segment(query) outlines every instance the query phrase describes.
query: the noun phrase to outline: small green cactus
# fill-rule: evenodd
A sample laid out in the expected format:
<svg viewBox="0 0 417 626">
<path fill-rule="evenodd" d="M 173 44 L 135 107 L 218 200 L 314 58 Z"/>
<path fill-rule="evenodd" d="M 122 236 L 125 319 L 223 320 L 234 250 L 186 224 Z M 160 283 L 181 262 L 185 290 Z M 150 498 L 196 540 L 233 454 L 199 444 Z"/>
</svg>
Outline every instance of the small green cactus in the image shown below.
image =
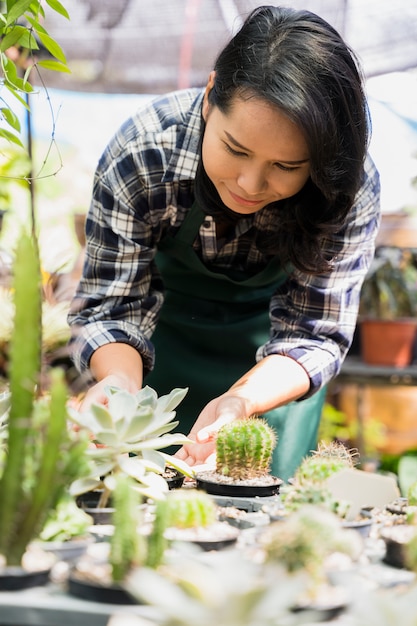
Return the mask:
<svg viewBox="0 0 417 626">
<path fill-rule="evenodd" d="M 134 488 L 135 484 L 132 478 L 123 474 L 119 474 L 116 480 L 116 487 L 113 495 L 115 508 L 114 506 L 113 520 L 114 530 L 111 538 L 110 553 L 110 563 L 112 567 L 112 578 L 113 582 L 119 583 L 123 581 L 131 568 L 140 565 L 145 562 L 146 554 L 145 538 L 138 532 L 139 514 L 139 507 L 141 499 L 139 492 Z"/>
<path fill-rule="evenodd" d="M 303 569 L 312 579 L 313 585 L 326 579 L 324 564 L 325 558 L 335 551 L 347 554 L 353 558 L 358 558 L 362 548 L 361 541 L 354 531 L 349 532 L 342 528 L 336 515 L 319 506 L 309 505 L 304 505 L 288 519 L 271 524 L 261 539 L 266 561 L 281 563 L 290 574 Z"/>
<path fill-rule="evenodd" d="M 351 466 L 345 460 L 340 458 L 323 456 L 323 457 L 314 455 L 305 458 L 297 469 L 294 477 L 296 482 L 300 484 L 322 483 L 334 474 Z"/>
<path fill-rule="evenodd" d="M 148 540 L 148 548 L 147 565 L 154 568 L 158 566 L 162 561 L 165 550 L 168 544 L 165 534 L 168 528 L 175 528 L 182 529 L 208 527 L 216 522 L 216 509 L 215 504 L 211 497 L 203 491 L 180 489 L 169 492 L 166 498 L 157 502 L 155 509 L 155 518 L 153 524 L 153 528 Z"/>
<path fill-rule="evenodd" d="M 355 448 L 347 448 L 343 443 L 336 441 L 332 441 L 328 443 L 324 441 L 320 441 L 317 446 L 317 450 L 313 451 L 313 456 L 321 458 L 330 458 L 344 463 L 344 466 L 353 467 L 358 463 L 359 451 Z"/>
<path fill-rule="evenodd" d="M 272 455 L 276 442 L 276 433 L 263 419 L 251 417 L 237 420 L 223 426 L 219 431 L 216 443 L 216 472 L 228 476 L 235 480 L 261 477 L 269 473 Z"/>
</svg>

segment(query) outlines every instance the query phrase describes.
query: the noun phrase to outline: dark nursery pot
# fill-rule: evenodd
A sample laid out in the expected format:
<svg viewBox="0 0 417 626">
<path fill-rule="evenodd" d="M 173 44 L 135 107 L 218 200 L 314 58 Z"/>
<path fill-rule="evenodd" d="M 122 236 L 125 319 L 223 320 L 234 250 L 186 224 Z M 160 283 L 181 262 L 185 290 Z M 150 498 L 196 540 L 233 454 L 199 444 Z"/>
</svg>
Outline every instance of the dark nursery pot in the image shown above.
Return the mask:
<svg viewBox="0 0 417 626">
<path fill-rule="evenodd" d="M 92 517 L 94 525 L 111 524 L 114 511 L 112 504 L 112 499 L 110 498 L 108 504 L 111 506 L 99 507 L 98 506 L 102 491 L 98 490 L 84 493 L 76 497 L 76 505 L 86 513 Z"/>
<path fill-rule="evenodd" d="M 383 558 L 383 562 L 393 567 L 401 569 L 407 569 L 406 556 L 406 547 L 409 541 L 416 535 L 417 529 L 415 526 L 407 524 L 400 524 L 393 526 L 384 528 L 380 531 L 380 535 L 385 544 L 386 551 Z"/>
<path fill-rule="evenodd" d="M 205 527 L 185 528 L 168 528 L 165 535 L 168 540 L 173 542 L 188 543 L 194 544 L 204 551 L 217 551 L 231 546 L 235 544 L 240 534 L 240 529 L 231 525 L 226 522 L 219 521 Z"/>
<path fill-rule="evenodd" d="M 172 468 L 167 468 L 164 473 L 163 476 L 166 481 L 168 485 L 169 490 L 178 489 L 182 487 L 185 479 L 185 475 L 179 471 Z"/>
<path fill-rule="evenodd" d="M 73 596 L 88 601 L 101 603 L 123 605 L 137 605 L 138 603 L 127 591 L 120 586 L 115 584 L 111 585 L 102 585 L 81 579 L 71 572 L 67 582 L 68 593 Z"/>
<path fill-rule="evenodd" d="M 86 551 L 89 545 L 95 541 L 94 537 L 91 535 L 88 536 L 70 539 L 65 541 L 53 541 L 41 542 L 41 546 L 43 551 L 52 553 L 56 558 L 57 560 L 69 562 L 76 560 Z"/>
<path fill-rule="evenodd" d="M 269 481 L 265 483 L 257 483 L 253 481 L 246 483 L 242 481 L 236 482 L 222 482 L 221 477 L 216 478 L 216 472 L 206 472 L 196 475 L 196 487 L 207 492 L 211 495 L 237 497 L 266 497 L 279 494 L 280 488 L 284 481 L 278 477 L 269 476 Z"/>
<path fill-rule="evenodd" d="M 43 570 L 29 572 L 18 566 L 8 566 L 0 571 L 0 592 L 22 590 L 34 587 L 43 586 L 48 584 L 50 577 L 51 567 Z"/>
</svg>

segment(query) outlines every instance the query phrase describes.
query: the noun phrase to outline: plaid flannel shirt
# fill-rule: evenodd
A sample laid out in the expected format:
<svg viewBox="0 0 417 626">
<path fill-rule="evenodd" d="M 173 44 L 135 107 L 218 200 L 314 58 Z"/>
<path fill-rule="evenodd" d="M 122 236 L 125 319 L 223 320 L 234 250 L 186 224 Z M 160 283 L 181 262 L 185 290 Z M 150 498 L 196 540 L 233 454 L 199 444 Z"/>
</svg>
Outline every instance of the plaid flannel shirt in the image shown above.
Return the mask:
<svg viewBox="0 0 417 626">
<path fill-rule="evenodd" d="M 80 373 L 87 369 L 92 353 L 99 347 L 110 342 L 126 342 L 138 350 L 143 358 L 145 370 L 153 369 L 154 351 L 151 339 L 163 301 L 163 284 L 154 262 L 158 243 L 165 234 L 175 234 L 194 200 L 193 183 L 198 162 L 203 91 L 199 89 L 188 89 L 156 98 L 123 124 L 104 151 L 95 173 L 92 200 L 86 223 L 87 244 L 84 271 L 72 304 L 69 320 L 73 333 L 71 344 L 74 362 Z M 366 161 L 364 180 L 342 229 L 326 241 L 326 251 L 334 260 L 334 268 L 327 273 L 312 277 L 295 269 L 272 296 L 270 303 L 270 339 L 259 347 L 256 354 L 257 361 L 270 354 L 283 354 L 295 359 L 306 369 L 311 381 L 309 396 L 337 375 L 351 343 L 356 324 L 361 286 L 374 253 L 374 243 L 380 220 L 379 197 L 379 176 L 369 156 Z M 216 240 L 215 222 L 208 215 L 194 244 L 196 254 L 214 270 L 238 269 L 253 274 L 265 265 L 267 259 L 255 246 L 254 231 L 274 231 L 274 209 L 266 208 L 239 221 L 234 237 L 221 247 Z"/>
</svg>

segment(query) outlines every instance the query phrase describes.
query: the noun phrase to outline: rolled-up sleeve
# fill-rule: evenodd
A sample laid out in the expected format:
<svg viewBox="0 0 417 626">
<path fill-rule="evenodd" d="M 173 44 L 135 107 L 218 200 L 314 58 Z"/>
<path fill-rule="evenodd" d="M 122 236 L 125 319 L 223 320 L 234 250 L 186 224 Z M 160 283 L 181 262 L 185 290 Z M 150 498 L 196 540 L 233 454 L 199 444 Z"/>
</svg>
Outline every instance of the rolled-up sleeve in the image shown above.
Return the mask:
<svg viewBox="0 0 417 626">
<path fill-rule="evenodd" d="M 326 252 L 333 261 L 332 270 L 327 273 L 313 276 L 293 271 L 273 296 L 270 306 L 271 329 L 270 340 L 256 351 L 258 360 L 272 354 L 283 354 L 295 359 L 304 367 L 310 378 L 310 390 L 307 396 L 311 395 L 337 375 L 352 342 L 356 324 L 362 285 L 375 251 L 375 240 L 380 222 L 380 193 L 379 176 L 370 158 L 366 161 L 364 182 L 356 197 L 354 205 L 349 213 L 343 228 L 325 242 Z"/>
</svg>

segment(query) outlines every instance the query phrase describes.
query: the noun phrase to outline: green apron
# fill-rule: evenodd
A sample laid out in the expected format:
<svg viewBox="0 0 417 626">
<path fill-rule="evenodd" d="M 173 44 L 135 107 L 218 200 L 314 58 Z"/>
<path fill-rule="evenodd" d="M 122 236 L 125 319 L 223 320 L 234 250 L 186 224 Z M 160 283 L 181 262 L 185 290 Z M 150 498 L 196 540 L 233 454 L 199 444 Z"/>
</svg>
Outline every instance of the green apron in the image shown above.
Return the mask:
<svg viewBox="0 0 417 626">
<path fill-rule="evenodd" d="M 159 244 L 156 261 L 165 284 L 165 298 L 156 329 L 152 337 L 156 355 L 155 368 L 145 379 L 145 383 L 155 389 L 159 395 L 167 394 L 175 387 L 188 387 L 189 391 L 177 410 L 180 432 L 188 433 L 202 409 L 212 399 L 222 394 L 255 364 L 255 350 L 268 340 L 270 327 L 269 314 L 269 302 L 272 294 L 285 278 L 285 273 L 274 258 L 260 273 L 248 278 L 236 275 L 215 272 L 207 268 L 196 254 L 192 246 L 205 217 L 200 208 L 194 204 L 175 237 L 167 237 Z M 274 452 L 271 470 L 273 474 L 285 480 L 292 476 L 304 456 L 316 447 L 318 427 L 325 395 L 323 390 L 306 400 L 292 403 L 269 412 L 263 416 L 277 432 L 278 443 Z"/>
</svg>

